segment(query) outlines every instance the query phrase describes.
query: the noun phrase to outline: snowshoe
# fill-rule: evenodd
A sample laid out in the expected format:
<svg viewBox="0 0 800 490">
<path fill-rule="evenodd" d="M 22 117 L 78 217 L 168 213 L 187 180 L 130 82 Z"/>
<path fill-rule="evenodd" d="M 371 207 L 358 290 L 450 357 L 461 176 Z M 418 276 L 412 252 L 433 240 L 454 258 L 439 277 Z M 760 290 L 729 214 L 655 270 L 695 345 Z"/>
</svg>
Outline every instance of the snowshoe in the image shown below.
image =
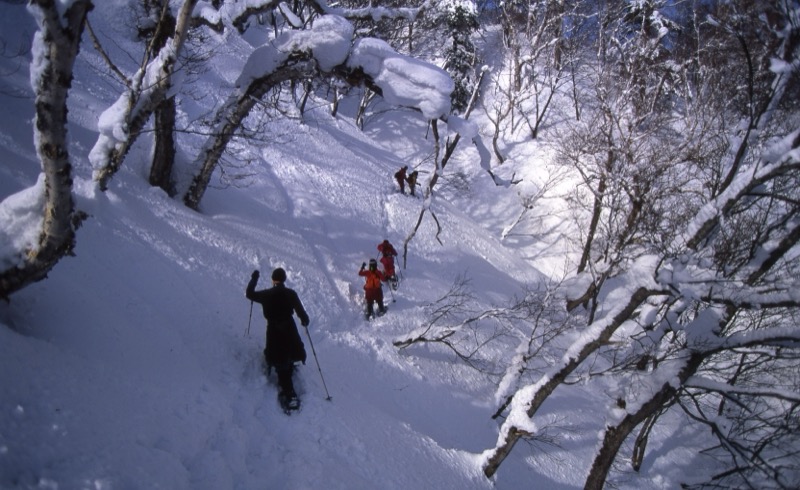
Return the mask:
<svg viewBox="0 0 800 490">
<path fill-rule="evenodd" d="M 398 289 L 399 285 L 399 279 L 397 275 L 394 275 L 390 277 L 390 287 L 395 291 Z"/>
<path fill-rule="evenodd" d="M 291 415 L 291 413 L 300 409 L 300 400 L 295 393 L 290 394 L 286 394 L 282 392 L 278 394 L 278 400 L 280 405 L 282 409 L 286 415 Z"/>
</svg>

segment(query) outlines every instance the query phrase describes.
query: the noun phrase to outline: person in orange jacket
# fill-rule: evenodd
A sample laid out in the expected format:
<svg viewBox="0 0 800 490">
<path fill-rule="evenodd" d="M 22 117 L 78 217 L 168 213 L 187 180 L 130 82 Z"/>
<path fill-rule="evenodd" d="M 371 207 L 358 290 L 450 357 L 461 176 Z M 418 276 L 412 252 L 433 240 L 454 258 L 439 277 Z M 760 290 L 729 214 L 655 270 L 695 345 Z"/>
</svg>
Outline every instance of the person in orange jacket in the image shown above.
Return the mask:
<svg viewBox="0 0 800 490">
<path fill-rule="evenodd" d="M 365 291 L 365 301 L 367 306 L 367 310 L 365 315 L 367 320 L 374 317 L 374 304 L 377 303 L 379 308 L 378 315 L 384 314 L 386 310 L 384 305 L 383 298 L 382 282 L 386 282 L 387 278 L 377 267 L 377 262 L 374 258 L 369 260 L 369 270 L 366 269 L 367 264 L 363 262 L 361 268 L 357 274 L 366 278 L 364 287 Z"/>
</svg>

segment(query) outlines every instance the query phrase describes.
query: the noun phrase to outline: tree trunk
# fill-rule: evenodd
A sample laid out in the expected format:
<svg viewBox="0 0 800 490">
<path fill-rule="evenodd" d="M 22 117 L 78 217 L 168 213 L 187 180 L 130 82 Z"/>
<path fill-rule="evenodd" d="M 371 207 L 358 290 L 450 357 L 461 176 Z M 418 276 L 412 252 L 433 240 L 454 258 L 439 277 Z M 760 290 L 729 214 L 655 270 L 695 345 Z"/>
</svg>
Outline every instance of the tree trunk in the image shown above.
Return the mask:
<svg viewBox="0 0 800 490">
<path fill-rule="evenodd" d="M 176 102 L 174 97 L 169 97 L 159 104 L 154 112 L 154 123 L 155 127 L 154 148 L 149 179 L 150 184 L 161 188 L 171 196 L 175 195 L 174 184 L 171 179 L 175 155 L 174 130 L 175 124 Z M 175 32 L 177 22 L 171 12 L 167 3 L 163 3 L 160 8 L 162 9 L 160 19 L 148 47 L 149 57 L 154 58 L 167 43 Z"/>
<path fill-rule="evenodd" d="M 6 299 L 13 293 L 36 281 L 43 279 L 62 257 L 71 253 L 75 242 L 75 230 L 81 218 L 75 211 L 72 196 L 72 172 L 67 143 L 67 99 L 73 76 L 73 65 L 77 56 L 87 13 L 94 7 L 90 0 L 76 0 L 61 18 L 53 1 L 41 0 L 31 0 L 28 7 L 38 9 L 41 13 L 37 17 L 41 50 L 33 49 L 34 57 L 30 65 L 38 70 L 32 81 L 35 94 L 35 121 L 34 128 L 37 154 L 41 162 L 45 180 L 45 206 L 43 210 L 44 218 L 37 248 L 24 254 L 21 266 L 13 267 L 0 273 L 0 297 Z"/>
<path fill-rule="evenodd" d="M 655 415 L 673 399 L 678 389 L 673 381 L 666 383 L 645 402 L 641 404 L 639 409 L 633 413 L 629 413 L 615 426 L 606 428 L 602 445 L 595 458 L 584 486 L 584 490 L 603 490 L 609 472 L 622 444 L 635 428 L 650 417 Z M 708 353 L 703 352 L 690 355 L 677 377 L 681 385 L 691 376 L 695 373 Z"/>
<path fill-rule="evenodd" d="M 439 178 L 441 169 L 439 165 L 440 143 L 437 120 L 430 120 L 432 132 L 434 139 L 434 153 L 433 157 L 434 163 L 434 172 L 424 192 L 423 200 L 427 202 L 430 200 L 435 186 Z M 427 211 L 430 211 L 436 221 L 435 215 L 430 210 L 428 205 L 423 205 L 418 216 L 417 222 L 412 230 L 405 240 L 403 246 L 403 268 L 407 267 L 408 246 L 410 242 L 416 234 Z M 438 232 L 440 229 L 437 219 L 437 241 L 438 239 Z"/>
<path fill-rule="evenodd" d="M 658 412 L 649 416 L 642 427 L 635 441 L 631 462 L 632 469 L 637 472 L 640 470 L 646 451 L 647 445 L 651 431 L 658 419 Z"/>
<path fill-rule="evenodd" d="M 498 144 L 500 136 L 500 126 L 499 128 L 500 121 L 498 117 L 498 122 L 494 126 L 494 131 L 492 139 L 492 146 L 494 153 L 498 160 L 499 164 L 504 163 L 505 159 L 500 149 Z"/>
<path fill-rule="evenodd" d="M 307 81 L 303 85 L 303 95 L 300 102 L 299 107 L 299 111 L 302 119 L 304 115 L 307 102 L 311 94 L 312 90 L 312 84 Z"/>
<path fill-rule="evenodd" d="M 613 427 L 606 427 L 604 438 L 600 450 L 594 460 L 584 485 L 584 490 L 602 490 L 605 485 L 608 474 L 619 450 L 624 441 L 637 426 L 655 413 L 674 396 L 676 390 L 669 384 L 665 384 L 660 391 L 636 412 L 632 414 L 628 414 L 620 423 Z"/>
<path fill-rule="evenodd" d="M 155 112 L 155 133 L 154 150 L 149 179 L 150 184 L 161 188 L 171 197 L 176 194 L 174 183 L 172 179 L 172 170 L 174 165 L 175 153 L 174 135 L 176 104 L 174 96 L 163 101 Z"/>
<path fill-rule="evenodd" d="M 375 93 L 368 88 L 366 88 L 358 107 L 357 112 L 355 119 L 356 124 L 359 129 L 363 130 L 364 120 L 364 116 L 367 107 L 373 98 Z"/>
<path fill-rule="evenodd" d="M 591 253 L 591 249 L 602 212 L 602 206 L 606 189 L 606 177 L 603 173 L 599 179 L 598 186 L 594 194 L 594 201 L 591 219 L 579 264 L 577 270 L 578 274 L 585 271 L 589 261 Z"/>
<path fill-rule="evenodd" d="M 331 117 L 335 119 L 337 117 L 340 99 L 340 94 L 338 88 L 334 88 L 334 91 L 333 100 L 331 104 Z"/>
</svg>

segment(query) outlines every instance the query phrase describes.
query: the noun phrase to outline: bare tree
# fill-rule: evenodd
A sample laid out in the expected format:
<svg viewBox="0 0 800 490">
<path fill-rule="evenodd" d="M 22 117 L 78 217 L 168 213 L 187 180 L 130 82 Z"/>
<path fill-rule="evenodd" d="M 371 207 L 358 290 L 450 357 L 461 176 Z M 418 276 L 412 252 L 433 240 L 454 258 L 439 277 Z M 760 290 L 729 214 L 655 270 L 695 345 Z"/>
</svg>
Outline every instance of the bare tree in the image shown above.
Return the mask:
<svg viewBox="0 0 800 490">
<path fill-rule="evenodd" d="M 712 477 L 711 485 L 752 485 L 782 488 L 797 487 L 797 369 L 800 334 L 796 321 L 800 305 L 796 295 L 798 266 L 796 256 L 800 239 L 800 158 L 800 129 L 787 124 L 792 114 L 800 36 L 797 12 L 785 4 L 749 5 L 743 11 L 718 16 L 708 28 L 733 37 L 749 62 L 743 72 L 729 72 L 718 80 L 734 86 L 744 80 L 754 87 L 737 112 L 724 102 L 727 93 L 722 85 L 711 91 L 685 77 L 690 90 L 679 92 L 672 77 L 652 77 L 642 86 L 641 76 L 616 78 L 632 96 L 633 108 L 623 111 L 598 103 L 609 137 L 583 140 L 585 153 L 572 161 L 584 164 L 590 155 L 615 155 L 590 171 L 578 169 L 587 187 L 605 178 L 603 191 L 597 216 L 593 246 L 586 248 L 585 272 L 576 278 L 585 294 L 572 292 L 572 304 L 591 303 L 580 339 L 568 347 L 568 353 L 537 381 L 516 392 L 508 405 L 511 415 L 501 427 L 496 446 L 490 451 L 483 471 L 491 477 L 518 440 L 533 436 L 529 426 L 514 421 L 533 416 L 556 389 L 565 389 L 574 374 L 597 376 L 617 387 L 602 426 L 602 438 L 585 481 L 585 488 L 602 489 L 625 441 L 640 427 L 634 442 L 633 469 L 638 471 L 652 430 L 663 413 L 679 406 L 691 420 L 710 428 L 710 437 L 717 441 L 708 451 L 729 457 L 730 468 Z M 666 130 L 653 131 L 668 104 L 650 102 L 642 93 L 655 93 L 681 107 L 681 95 L 691 106 L 720 97 L 707 107 L 726 109 L 712 118 L 700 113 L 687 127 L 699 131 L 688 136 L 708 135 L 707 129 L 726 120 L 727 149 L 684 141 L 682 136 Z M 681 156 L 682 174 L 659 173 L 658 156 L 666 152 Z M 647 9 L 630 13 L 648 32 Z M 770 70 L 760 60 L 770 57 L 785 69 Z M 623 169 L 608 165 L 618 158 L 628 159 Z M 612 82 L 602 93 L 612 94 L 621 88 Z M 640 46 L 653 47 L 646 34 Z M 756 29 L 744 19 L 760 19 Z M 670 186 L 668 181 L 679 178 L 680 186 Z"/>
<path fill-rule="evenodd" d="M 555 96 L 568 80 L 568 68 L 572 66 L 570 62 L 575 55 L 578 45 L 575 40 L 580 34 L 585 17 L 580 13 L 581 2 L 571 6 L 561 1 L 528 2 L 513 1 L 501 3 L 498 8 L 502 26 L 502 38 L 506 53 L 503 58 L 506 66 L 495 72 L 491 86 L 494 93 L 484 101 L 484 108 L 494 130 L 492 140 L 494 153 L 500 164 L 506 160 L 501 147 L 501 136 L 508 137 L 523 125 L 527 126 L 531 138 L 536 139 L 551 109 Z"/>
<path fill-rule="evenodd" d="M 394 341 L 393 344 L 400 349 L 405 349 L 414 345 L 431 344 L 444 346 L 461 360 L 475 368 L 481 363 L 475 358 L 481 347 L 495 340 L 500 335 L 498 327 L 488 333 L 482 332 L 477 324 L 499 317 L 501 310 L 475 312 L 470 309 L 476 300 L 469 287 L 469 281 L 465 276 L 461 275 L 455 278 L 449 290 L 438 299 L 425 307 L 426 321 L 407 335 Z"/>
<path fill-rule="evenodd" d="M 436 237 L 440 244 L 442 243 L 440 239 L 441 227 L 432 205 L 435 187 L 443 173 L 446 166 L 453 154 L 461 138 L 461 134 L 457 132 L 453 138 L 447 140 L 442 154 L 442 144 L 437 121 L 433 119 L 430 123 L 434 144 L 432 158 L 434 165 L 433 172 L 423 192 L 423 202 L 415 225 L 404 240 L 403 249 L 403 267 L 407 266 L 408 246 L 420 229 L 426 214 L 430 214 L 437 228 Z M 471 139 L 478 151 L 482 166 L 497 184 L 495 177 L 490 168 L 490 155 L 479 135 L 474 135 Z M 482 71 L 481 75 L 476 84 L 465 111 L 463 121 L 468 119 L 476 105 L 486 71 Z M 454 121 L 458 119 L 456 115 L 449 118 Z"/>
<path fill-rule="evenodd" d="M 67 98 L 73 77 L 73 66 L 78 53 L 87 14 L 93 7 L 90 0 L 79 0 L 71 3 L 68 9 L 62 13 L 53 1 L 33 0 L 28 4 L 38 23 L 33 60 L 31 64 L 33 89 L 35 93 L 35 122 L 34 126 L 36 151 L 41 163 L 44 179 L 42 188 L 33 191 L 44 193 L 43 218 L 38 242 L 28 250 L 20 251 L 18 263 L 0 273 L 0 298 L 8 299 L 9 295 L 33 282 L 43 279 L 52 268 L 62 257 L 71 253 L 75 242 L 75 230 L 82 219 L 83 214 L 75 210 L 72 195 L 72 167 L 68 151 L 67 136 Z"/>
</svg>

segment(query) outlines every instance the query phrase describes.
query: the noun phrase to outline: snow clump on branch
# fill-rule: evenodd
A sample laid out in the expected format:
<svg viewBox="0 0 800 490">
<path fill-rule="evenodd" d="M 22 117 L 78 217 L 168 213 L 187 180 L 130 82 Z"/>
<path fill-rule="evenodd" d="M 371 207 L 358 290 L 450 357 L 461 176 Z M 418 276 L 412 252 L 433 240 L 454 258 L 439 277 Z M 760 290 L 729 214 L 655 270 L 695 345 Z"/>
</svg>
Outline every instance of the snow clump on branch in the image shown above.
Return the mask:
<svg viewBox="0 0 800 490">
<path fill-rule="evenodd" d="M 374 38 L 359 39 L 353 44 L 354 29 L 351 23 L 342 17 L 334 15 L 325 15 L 316 20 L 312 29 L 287 31 L 270 43 L 255 50 L 249 58 L 236 85 L 240 87 L 246 87 L 253 81 L 276 72 L 292 53 L 308 53 L 315 59 L 322 71 L 329 72 L 345 63 L 349 69 L 361 69 L 381 89 L 384 99 L 391 104 L 419 109 L 428 120 L 447 116 L 450 111 L 450 95 L 455 86 L 447 72 L 431 64 L 397 53 L 389 44 Z"/>
<path fill-rule="evenodd" d="M 285 32 L 269 43 L 256 49 L 249 57 L 236 84 L 239 87 L 246 87 L 254 80 L 265 77 L 275 72 L 289 57 L 293 53 L 309 53 L 317 61 L 322 71 L 330 71 L 335 67 L 344 63 L 348 57 L 354 30 L 352 24 L 343 18 L 338 16 L 326 15 L 317 20 L 311 29 L 303 30 L 294 30 Z"/>
<path fill-rule="evenodd" d="M 369 37 L 356 41 L 347 65 L 352 68 L 362 68 L 382 90 L 383 98 L 391 104 L 418 108 L 428 120 L 443 117 L 450 113 L 450 95 L 454 89 L 454 84 L 448 73 L 434 65 L 397 53 L 387 42 Z"/>
</svg>

